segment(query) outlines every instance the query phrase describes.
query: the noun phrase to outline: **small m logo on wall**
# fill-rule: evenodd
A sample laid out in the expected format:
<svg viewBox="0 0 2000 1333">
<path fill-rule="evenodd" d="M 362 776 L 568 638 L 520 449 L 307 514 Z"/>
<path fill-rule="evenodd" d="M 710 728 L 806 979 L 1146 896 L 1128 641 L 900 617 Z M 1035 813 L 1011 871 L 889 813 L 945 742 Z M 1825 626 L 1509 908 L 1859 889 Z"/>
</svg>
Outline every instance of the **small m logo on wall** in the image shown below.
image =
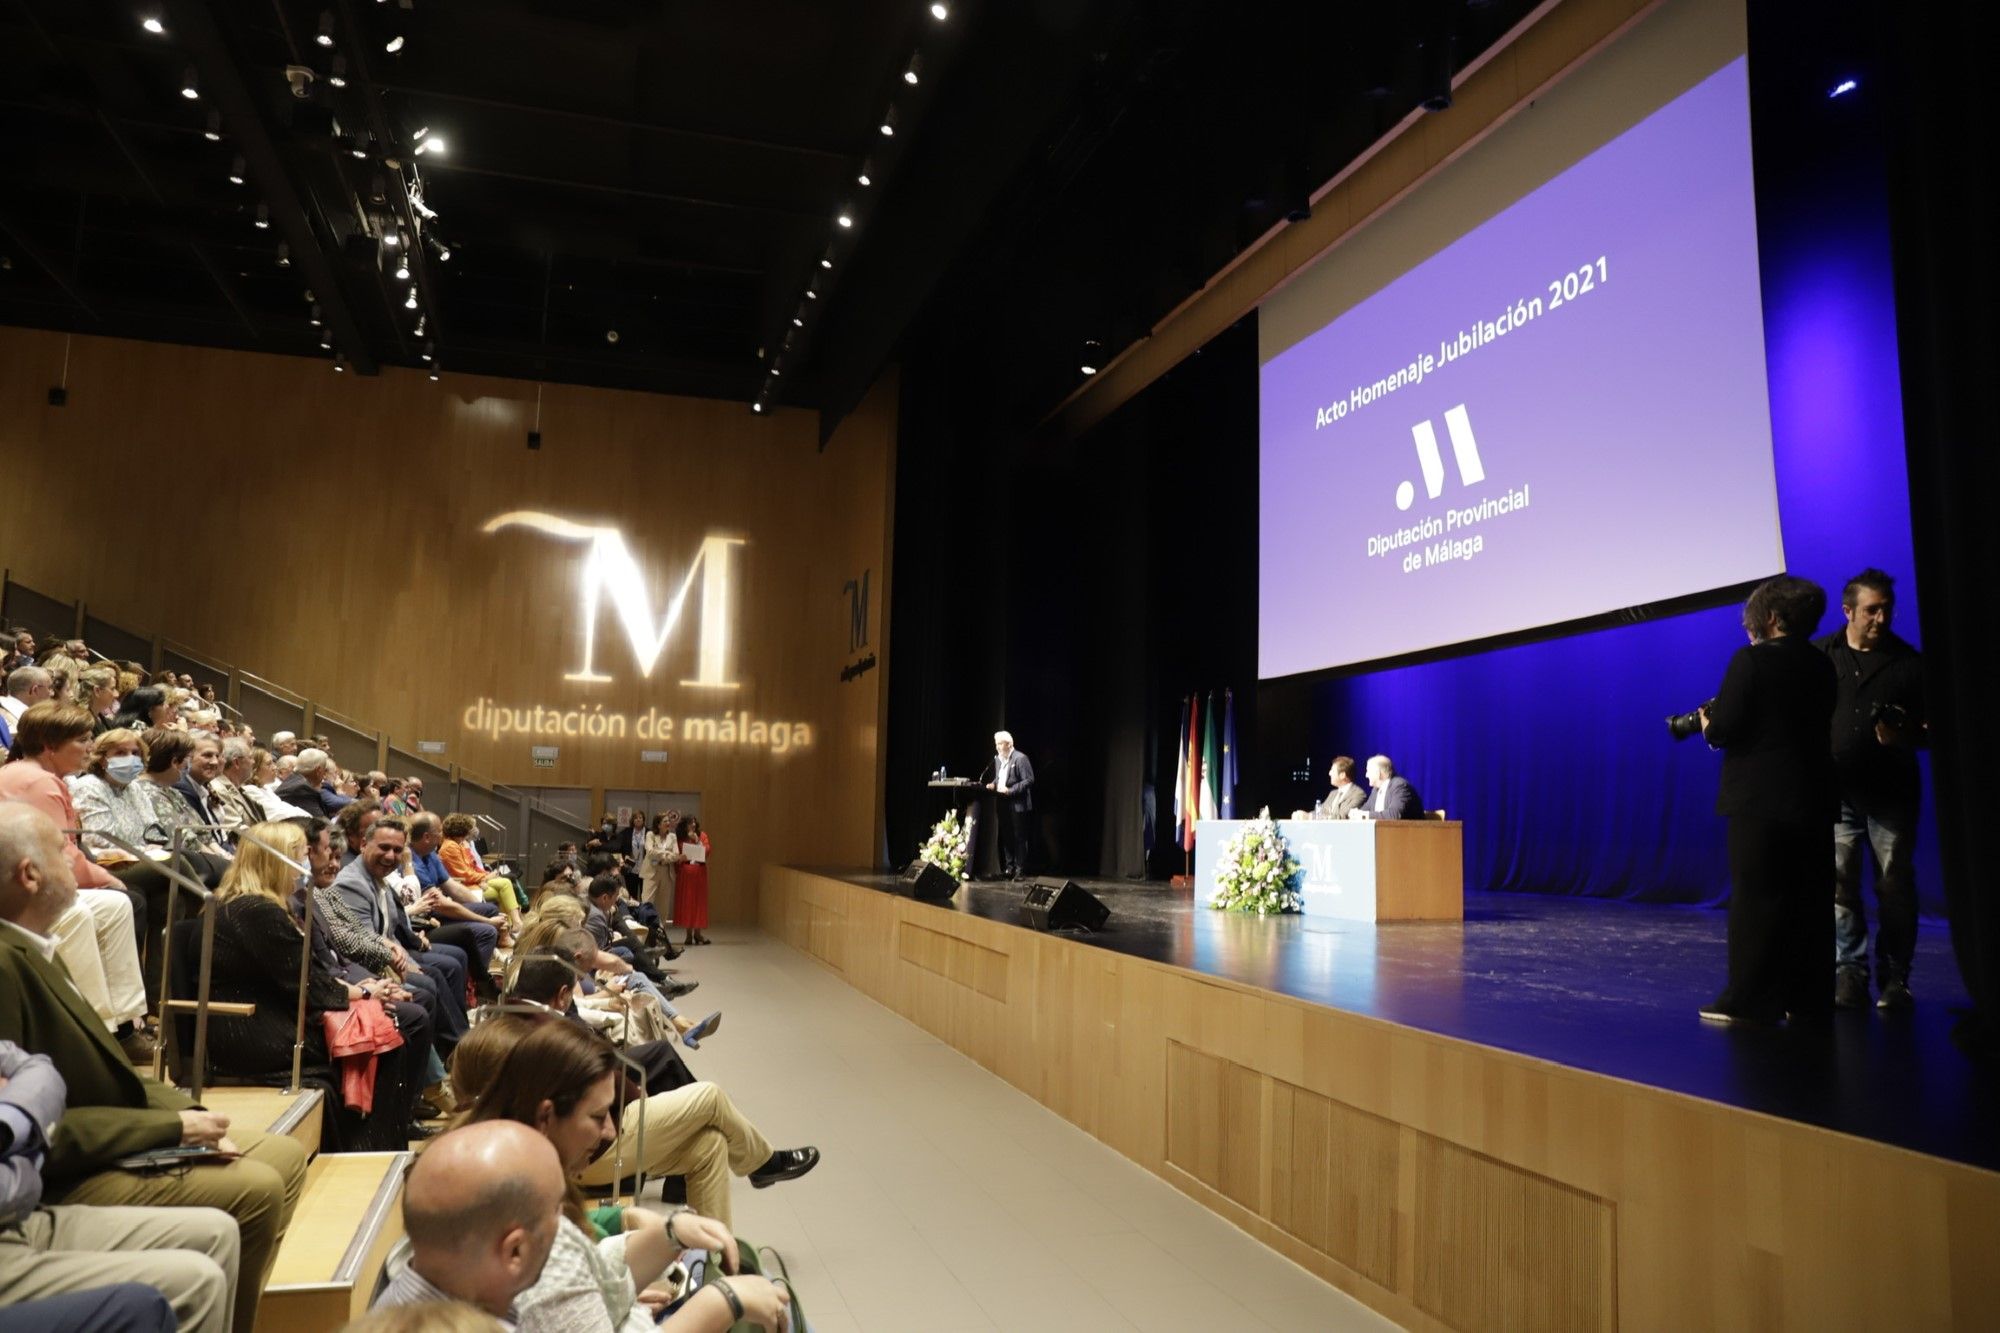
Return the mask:
<svg viewBox="0 0 2000 1333">
<path fill-rule="evenodd" d="M 1445 412 L 1445 420 L 1461 484 L 1470 487 L 1486 479 L 1483 466 L 1464 403 Z M 1427 418 L 1411 427 L 1428 499 L 1437 499 L 1443 492 L 1444 468 L 1439 445 L 1431 420 Z M 1397 487 L 1395 498 L 1398 510 L 1408 510 L 1414 499 L 1414 485 L 1405 479 Z"/>
</svg>

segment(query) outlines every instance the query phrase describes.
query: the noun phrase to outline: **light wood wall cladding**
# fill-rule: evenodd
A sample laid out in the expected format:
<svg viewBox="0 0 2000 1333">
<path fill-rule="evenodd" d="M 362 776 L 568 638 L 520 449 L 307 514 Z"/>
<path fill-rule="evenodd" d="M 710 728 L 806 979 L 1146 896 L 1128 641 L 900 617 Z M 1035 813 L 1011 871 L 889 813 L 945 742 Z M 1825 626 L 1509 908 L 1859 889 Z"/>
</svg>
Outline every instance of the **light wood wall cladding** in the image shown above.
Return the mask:
<svg viewBox="0 0 2000 1333">
<path fill-rule="evenodd" d="M 946 910 L 787 867 L 765 866 L 759 906 L 765 929 L 833 967 L 849 982 L 1259 1238 L 1405 1326 L 1421 1329 L 1982 1329 L 1999 1310 L 2000 1175 L 1878 1144 L 1486 1048 Z"/>
<path fill-rule="evenodd" d="M 446 760 L 491 781 L 530 785 L 699 791 L 715 848 L 710 884 L 717 919 L 749 916 L 759 863 L 770 858 L 870 864 L 877 850 L 896 389 L 886 378 L 821 452 L 812 413 L 781 411 L 760 418 L 741 404 L 552 385 L 543 390 L 540 451 L 525 448 L 536 405 L 533 383 L 392 370 L 368 379 L 304 359 L 78 336 L 69 355 L 67 408 L 45 405 L 64 363 L 62 334 L 0 328 L 0 562 L 31 588 L 87 603 L 95 617 L 171 638 L 293 689 L 415 751 L 419 738 L 447 741 Z M 523 530 L 482 535 L 487 519 L 518 508 L 618 526 L 645 574 L 657 621 L 708 531 L 738 535 L 734 691 L 693 690 L 695 624 L 682 625 L 647 682 L 609 604 L 600 605 L 594 665 L 611 683 L 565 682 L 581 661 L 580 546 Z M 483 697 L 501 704 L 721 716 L 726 709 L 812 726 L 811 749 L 789 753 L 668 742 L 510 736 L 497 741 L 462 727 L 465 710 Z M 849 652 L 850 606 L 842 585 L 869 572 L 868 645 Z M 532 766 L 532 743 L 558 744 L 554 767 Z M 875 667 L 843 683 L 842 670 L 873 656 Z M 641 749 L 667 749 L 668 764 L 641 763 Z"/>
</svg>

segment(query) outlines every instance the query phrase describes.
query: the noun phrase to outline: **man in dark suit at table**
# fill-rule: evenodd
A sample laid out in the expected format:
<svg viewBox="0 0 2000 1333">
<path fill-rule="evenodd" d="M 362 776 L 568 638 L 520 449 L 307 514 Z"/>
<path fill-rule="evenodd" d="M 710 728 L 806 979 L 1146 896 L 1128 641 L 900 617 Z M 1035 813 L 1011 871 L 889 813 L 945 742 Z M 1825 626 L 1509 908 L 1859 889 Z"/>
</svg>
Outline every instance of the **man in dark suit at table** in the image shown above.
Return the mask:
<svg viewBox="0 0 2000 1333">
<path fill-rule="evenodd" d="M 1391 760 L 1385 755 L 1376 755 L 1368 761 L 1366 770 L 1370 791 L 1363 804 L 1348 813 L 1350 819 L 1422 819 L 1424 812 L 1421 799 L 1408 780 L 1396 774 Z"/>
<path fill-rule="evenodd" d="M 994 733 L 995 755 L 990 768 L 992 779 L 985 786 L 995 792 L 1000 831 L 1003 874 L 1010 879 L 1028 874 L 1033 845 L 1034 804 L 1032 790 L 1035 777 L 1032 765 L 1026 755 L 1015 748 L 1011 734 L 1004 730 Z"/>
<path fill-rule="evenodd" d="M 1325 819 L 1343 819 L 1362 805 L 1367 795 L 1366 789 L 1352 779 L 1356 762 L 1350 757 L 1342 755 L 1333 759 L 1329 774 L 1333 789 L 1317 808 L 1315 817 Z"/>
</svg>

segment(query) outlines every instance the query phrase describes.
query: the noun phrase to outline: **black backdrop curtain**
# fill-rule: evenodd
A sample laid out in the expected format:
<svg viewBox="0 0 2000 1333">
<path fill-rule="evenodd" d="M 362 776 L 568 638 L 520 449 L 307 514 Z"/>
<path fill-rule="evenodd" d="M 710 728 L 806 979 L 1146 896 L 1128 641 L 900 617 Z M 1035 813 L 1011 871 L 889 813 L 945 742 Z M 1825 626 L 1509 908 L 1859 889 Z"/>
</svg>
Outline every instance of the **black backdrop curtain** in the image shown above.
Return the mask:
<svg viewBox="0 0 2000 1333">
<path fill-rule="evenodd" d="M 1964 1036 L 1991 1054 L 2000 1044 L 2000 900 L 1996 900 L 1993 843 L 1978 832 L 2000 809 L 2000 719 L 1993 702 L 2000 680 L 2000 614 L 1993 595 L 2000 564 L 1993 535 L 1995 506 L 2000 503 L 2000 439 L 1996 439 L 1992 401 L 2000 348 L 1995 336 L 1994 222 L 1990 207 L 1973 203 L 2000 188 L 1989 79 L 1995 26 L 1988 5 L 1910 7 L 1897 12 L 1886 93 L 1895 119 L 1891 198 L 1910 491 L 1917 562 L 1925 599 L 1927 690 L 1933 725 L 1933 773 L 1944 887 L 1957 960 L 1978 1014 Z"/>
</svg>

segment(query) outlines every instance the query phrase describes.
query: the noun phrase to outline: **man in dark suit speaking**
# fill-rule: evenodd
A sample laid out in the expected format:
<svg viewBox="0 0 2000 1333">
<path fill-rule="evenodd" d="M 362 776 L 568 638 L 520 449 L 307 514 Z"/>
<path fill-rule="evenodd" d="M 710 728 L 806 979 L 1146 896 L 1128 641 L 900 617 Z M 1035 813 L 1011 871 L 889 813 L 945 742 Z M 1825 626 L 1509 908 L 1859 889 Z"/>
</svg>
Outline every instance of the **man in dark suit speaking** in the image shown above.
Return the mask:
<svg viewBox="0 0 2000 1333">
<path fill-rule="evenodd" d="M 1370 789 L 1368 797 L 1360 807 L 1349 812 L 1348 817 L 1352 819 L 1421 819 L 1424 813 L 1421 798 L 1407 779 L 1396 775 L 1392 761 L 1386 755 L 1376 755 L 1367 762 L 1366 773 Z"/>
<path fill-rule="evenodd" d="M 1003 873 L 1010 879 L 1028 874 L 1028 863 L 1033 842 L 1034 801 L 1032 789 L 1035 778 L 1032 764 L 1026 755 L 1015 748 L 1011 734 L 1004 730 L 994 733 L 995 756 L 990 769 L 992 779 L 985 786 L 995 792 L 1000 829 Z"/>
</svg>

